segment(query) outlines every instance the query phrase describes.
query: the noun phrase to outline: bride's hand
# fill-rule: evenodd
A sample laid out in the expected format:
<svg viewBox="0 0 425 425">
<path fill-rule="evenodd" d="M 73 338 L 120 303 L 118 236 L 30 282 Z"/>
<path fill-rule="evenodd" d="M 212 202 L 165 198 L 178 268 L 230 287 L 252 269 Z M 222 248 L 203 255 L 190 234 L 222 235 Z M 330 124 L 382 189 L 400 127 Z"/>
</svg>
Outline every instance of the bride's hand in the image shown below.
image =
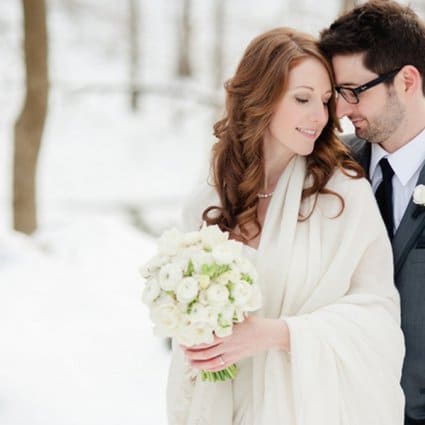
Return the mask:
<svg viewBox="0 0 425 425">
<path fill-rule="evenodd" d="M 182 347 L 188 360 L 190 361 L 192 367 L 202 370 L 215 371 L 221 370 L 247 357 L 252 356 L 258 352 L 270 349 L 277 349 L 289 351 L 289 330 L 285 321 L 280 319 L 270 319 L 253 316 L 248 316 L 244 321 L 233 326 L 233 330 L 231 335 L 223 338 L 215 337 L 212 343 L 189 347 Z"/>
</svg>

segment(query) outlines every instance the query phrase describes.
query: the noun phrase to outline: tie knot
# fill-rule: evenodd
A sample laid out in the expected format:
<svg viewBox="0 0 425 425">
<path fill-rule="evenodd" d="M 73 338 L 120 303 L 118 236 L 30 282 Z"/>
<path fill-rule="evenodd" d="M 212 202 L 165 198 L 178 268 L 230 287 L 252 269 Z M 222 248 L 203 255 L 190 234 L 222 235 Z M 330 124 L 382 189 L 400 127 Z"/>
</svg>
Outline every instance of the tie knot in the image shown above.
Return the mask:
<svg viewBox="0 0 425 425">
<path fill-rule="evenodd" d="M 391 166 L 386 158 L 382 158 L 379 163 L 380 166 L 382 171 L 383 176 L 383 180 L 387 180 L 386 181 L 392 178 L 394 174 L 394 172 Z"/>
</svg>

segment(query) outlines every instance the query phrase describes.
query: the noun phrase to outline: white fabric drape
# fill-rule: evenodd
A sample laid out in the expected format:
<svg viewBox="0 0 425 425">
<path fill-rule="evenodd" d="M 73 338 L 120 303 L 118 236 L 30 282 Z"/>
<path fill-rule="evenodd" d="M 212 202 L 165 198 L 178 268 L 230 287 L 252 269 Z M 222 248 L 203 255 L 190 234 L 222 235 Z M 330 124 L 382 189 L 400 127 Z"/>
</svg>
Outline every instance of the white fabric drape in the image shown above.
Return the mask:
<svg viewBox="0 0 425 425">
<path fill-rule="evenodd" d="M 252 416 L 246 419 L 247 425 L 403 425 L 404 398 L 399 384 L 404 350 L 403 338 L 399 325 L 399 298 L 393 283 L 393 271 L 391 247 L 368 182 L 348 177 L 337 170 L 326 187 L 342 195 L 345 202 L 344 211 L 338 216 L 341 204 L 334 195 L 320 195 L 312 216 L 306 221 L 298 221 L 298 212 L 308 213 L 314 204 L 312 198 L 303 201 L 300 208 L 301 193 L 305 183 L 305 158 L 295 156 L 280 178 L 266 215 L 257 256 L 257 264 L 264 301 L 260 316 L 286 319 L 290 330 L 291 354 L 271 349 L 252 358 L 252 382 L 245 383 L 252 388 Z M 233 408 L 232 383 L 205 383 L 195 377 L 185 360 L 179 347 L 174 347 L 168 385 L 168 412 L 170 425 L 232 425 Z M 218 201 L 212 187 L 205 187 L 190 202 L 186 211 L 186 230 L 199 228 L 202 210 Z"/>
</svg>

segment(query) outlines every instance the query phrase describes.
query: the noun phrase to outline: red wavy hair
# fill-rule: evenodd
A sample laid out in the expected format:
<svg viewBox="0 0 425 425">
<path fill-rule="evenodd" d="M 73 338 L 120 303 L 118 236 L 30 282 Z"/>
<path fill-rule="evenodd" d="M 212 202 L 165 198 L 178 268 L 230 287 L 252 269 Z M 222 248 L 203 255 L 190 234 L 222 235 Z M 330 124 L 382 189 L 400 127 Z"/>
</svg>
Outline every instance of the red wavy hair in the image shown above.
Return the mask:
<svg viewBox="0 0 425 425">
<path fill-rule="evenodd" d="M 221 206 L 210 206 L 203 213 L 203 220 L 210 224 L 217 224 L 223 231 L 229 231 L 232 237 L 246 242 L 261 233 L 261 226 L 257 218 L 258 199 L 257 194 L 261 191 L 264 179 L 263 136 L 270 123 L 275 105 L 285 91 L 289 72 L 305 58 L 314 58 L 320 61 L 326 69 L 333 85 L 334 81 L 332 67 L 319 49 L 317 41 L 309 35 L 287 28 L 278 28 L 259 35 L 249 44 L 237 68 L 235 75 L 225 83 L 226 97 L 225 116 L 214 125 L 214 135 L 219 139 L 212 149 L 212 168 L 215 187 L 218 193 Z M 322 194 L 333 194 L 341 200 L 341 213 L 344 208 L 344 200 L 340 195 L 329 190 L 325 187 L 336 168 L 353 171 L 348 175 L 356 178 L 364 176 L 362 168 L 350 157 L 348 149 L 339 141 L 335 134 L 335 129 L 340 127 L 335 112 L 335 98 L 333 94 L 329 103 L 329 121 L 316 141 L 313 152 L 307 156 L 307 176 L 312 176 L 312 185 L 303 191 L 302 199 L 312 195 Z M 254 223 L 257 229 L 257 233 L 248 238 L 247 223 Z M 240 235 L 233 231 L 238 226 Z M 299 218 L 307 220 L 309 216 Z"/>
</svg>

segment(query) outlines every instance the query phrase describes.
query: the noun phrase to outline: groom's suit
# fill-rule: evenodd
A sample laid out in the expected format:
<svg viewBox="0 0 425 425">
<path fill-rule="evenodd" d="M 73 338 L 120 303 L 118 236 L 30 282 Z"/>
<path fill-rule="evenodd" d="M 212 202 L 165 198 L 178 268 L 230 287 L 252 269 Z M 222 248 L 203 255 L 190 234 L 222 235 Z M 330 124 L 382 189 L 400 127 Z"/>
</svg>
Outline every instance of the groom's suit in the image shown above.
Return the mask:
<svg viewBox="0 0 425 425">
<path fill-rule="evenodd" d="M 394 259 L 394 269 L 395 283 L 400 293 L 401 303 L 401 325 L 404 333 L 406 346 L 406 354 L 404 362 L 401 382 L 406 398 L 406 424 L 425 424 L 425 207 L 421 207 L 413 203 L 412 198 L 393 237 L 392 244 Z M 343 141 L 351 148 L 354 158 L 362 165 L 368 176 L 371 157 L 371 144 L 354 136 L 344 137 Z M 416 185 L 425 183 L 425 165 L 421 171 Z"/>
</svg>

